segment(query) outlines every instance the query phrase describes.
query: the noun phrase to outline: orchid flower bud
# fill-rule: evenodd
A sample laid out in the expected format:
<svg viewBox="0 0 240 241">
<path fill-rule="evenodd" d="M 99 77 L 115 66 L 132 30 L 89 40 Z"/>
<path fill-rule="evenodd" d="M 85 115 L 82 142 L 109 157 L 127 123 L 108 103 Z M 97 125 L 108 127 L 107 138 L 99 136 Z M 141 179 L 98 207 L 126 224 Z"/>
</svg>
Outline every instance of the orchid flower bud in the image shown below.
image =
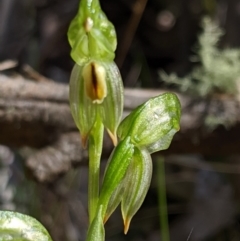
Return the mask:
<svg viewBox="0 0 240 241">
<path fill-rule="evenodd" d="M 122 121 L 119 127 L 117 132 L 120 139 L 124 139 L 127 135 L 131 137 L 131 143 L 140 148 L 144 147 L 151 153 L 158 151 L 167 149 L 170 144 L 174 134 L 179 130 L 180 121 L 181 109 L 180 103 L 176 95 L 171 93 L 166 93 L 155 97 L 150 99 L 150 100 L 136 108 L 133 112 Z"/>
<path fill-rule="evenodd" d="M 116 34 L 115 29 L 112 23 L 108 20 L 106 16 L 102 10 L 100 5 L 99 0 L 81 0 L 78 13 L 71 23 L 69 29 L 68 33 L 68 37 L 70 44 L 72 48 L 71 55 L 75 62 L 80 65 L 91 59 L 111 61 L 113 60 L 115 56 L 114 52 L 116 48 L 117 43 L 116 38 Z"/>
<path fill-rule="evenodd" d="M 99 115 L 115 146 L 117 143 L 116 131 L 121 119 L 123 108 L 123 88 L 121 76 L 115 62 L 91 61 L 81 66 L 76 64 L 73 69 L 70 80 L 70 106 L 73 118 L 81 134 L 83 146 L 86 146 L 88 136 L 96 120 L 96 116 Z"/>
</svg>

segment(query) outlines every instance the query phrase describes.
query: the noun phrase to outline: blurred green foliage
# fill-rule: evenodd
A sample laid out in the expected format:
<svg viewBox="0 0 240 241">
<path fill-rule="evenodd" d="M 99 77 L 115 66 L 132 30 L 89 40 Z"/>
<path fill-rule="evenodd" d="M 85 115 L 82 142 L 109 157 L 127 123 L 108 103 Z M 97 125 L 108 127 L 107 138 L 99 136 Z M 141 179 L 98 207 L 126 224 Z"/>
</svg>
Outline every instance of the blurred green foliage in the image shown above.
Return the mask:
<svg viewBox="0 0 240 241">
<path fill-rule="evenodd" d="M 196 60 L 199 64 L 193 68 L 192 72 L 182 78 L 177 76 L 175 73 L 167 74 L 163 71 L 160 71 L 160 76 L 163 81 L 167 84 L 174 84 L 178 86 L 179 90 L 183 92 L 187 92 L 194 95 L 201 96 L 206 96 L 210 95 L 214 93 L 226 93 L 232 95 L 237 94 L 238 87 L 237 82 L 240 76 L 240 49 L 231 49 L 227 48 L 222 50 L 218 48 L 218 44 L 220 40 L 224 33 L 222 29 L 213 21 L 208 17 L 204 17 L 202 21 L 202 25 L 203 31 L 199 36 L 198 40 L 199 44 L 196 57 L 195 55 L 192 60 Z"/>
</svg>

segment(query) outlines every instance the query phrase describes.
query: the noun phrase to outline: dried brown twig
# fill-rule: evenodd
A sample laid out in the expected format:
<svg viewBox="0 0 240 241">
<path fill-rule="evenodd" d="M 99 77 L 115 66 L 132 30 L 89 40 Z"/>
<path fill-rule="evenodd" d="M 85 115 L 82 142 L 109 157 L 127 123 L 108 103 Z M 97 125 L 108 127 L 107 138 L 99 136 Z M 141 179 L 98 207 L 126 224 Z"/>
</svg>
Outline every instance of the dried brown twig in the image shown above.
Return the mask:
<svg viewBox="0 0 240 241">
<path fill-rule="evenodd" d="M 27 146 L 36 148 L 40 151 L 29 157 L 26 163 L 33 171 L 36 178 L 41 181 L 48 181 L 52 180 L 62 173 L 66 172 L 72 165 L 81 164 L 86 158 L 85 152 L 80 147 L 79 134 L 72 119 L 69 108 L 68 99 L 68 86 L 52 82 L 36 82 L 20 78 L 16 78 L 0 75 L 0 144 L 6 145 L 12 147 L 22 147 Z M 211 155 L 217 154 L 226 155 L 240 152 L 240 128 L 239 101 L 231 97 L 226 97 L 218 96 L 211 100 L 197 99 L 191 97 L 178 94 L 182 105 L 182 117 L 181 130 L 176 136 L 171 146 L 164 154 L 171 153 L 177 154 L 184 153 L 199 153 Z M 161 90 L 125 89 L 125 115 L 137 106 L 151 97 L 166 92 Z M 229 130 L 220 127 L 213 131 L 206 131 L 205 120 L 205 115 L 234 119 L 235 123 Z M 108 155 L 112 147 L 109 141 L 105 141 L 104 150 L 105 156 Z"/>
</svg>

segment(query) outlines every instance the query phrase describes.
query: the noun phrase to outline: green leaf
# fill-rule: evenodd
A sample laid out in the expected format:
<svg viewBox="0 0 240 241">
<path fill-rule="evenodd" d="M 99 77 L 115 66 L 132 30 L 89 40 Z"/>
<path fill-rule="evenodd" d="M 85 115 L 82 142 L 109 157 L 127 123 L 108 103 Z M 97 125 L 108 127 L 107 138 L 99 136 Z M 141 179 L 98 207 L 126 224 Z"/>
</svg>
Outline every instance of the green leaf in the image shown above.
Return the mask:
<svg viewBox="0 0 240 241">
<path fill-rule="evenodd" d="M 161 150 L 167 149 L 169 146 L 173 136 L 180 128 L 180 124 L 181 108 L 180 103 L 176 95 L 171 93 L 166 93 L 153 98 L 141 105 L 128 116 L 123 120 L 119 127 L 117 132 L 120 139 L 122 139 L 129 135 L 131 139 L 131 143 L 140 148 L 144 147 L 148 149 L 149 152 L 155 152 Z"/>
<path fill-rule="evenodd" d="M 78 12 L 76 16 L 72 21 L 69 28 L 68 35 L 69 42 L 72 48 L 71 55 L 75 62 L 80 65 L 90 59 L 105 60 L 112 61 L 115 56 L 114 52 L 116 48 L 117 43 L 116 38 L 116 34 L 115 29 L 112 23 L 108 20 L 106 16 L 102 10 L 100 4 L 98 0 L 81 0 Z"/>
<path fill-rule="evenodd" d="M 124 188 L 123 197 L 121 203 L 122 214 L 124 222 L 124 233 L 126 234 L 129 228 L 130 223 L 132 218 L 138 210 L 142 204 L 144 200 L 149 189 L 152 177 L 152 161 L 151 157 L 149 153 L 146 149 L 141 149 L 135 148 L 133 157 L 128 169 L 125 177 L 123 182 Z"/>
<path fill-rule="evenodd" d="M 52 241 L 52 240 L 50 236 L 46 229 L 35 219 L 29 216 L 20 213 L 8 211 L 0 211 L 0 240 L 3 241 L 11 240 L 24 241 Z"/>
<path fill-rule="evenodd" d="M 124 178 L 126 172 L 132 158 L 133 153 L 134 151 L 134 147 L 130 142 L 130 138 L 126 137 L 124 140 L 120 141 L 116 148 L 113 151 L 109 159 L 108 166 L 107 166 L 103 181 L 102 187 L 100 193 L 99 204 L 98 206 L 102 205 L 103 207 L 103 218 L 105 215 L 109 200 L 114 191 Z"/>
</svg>

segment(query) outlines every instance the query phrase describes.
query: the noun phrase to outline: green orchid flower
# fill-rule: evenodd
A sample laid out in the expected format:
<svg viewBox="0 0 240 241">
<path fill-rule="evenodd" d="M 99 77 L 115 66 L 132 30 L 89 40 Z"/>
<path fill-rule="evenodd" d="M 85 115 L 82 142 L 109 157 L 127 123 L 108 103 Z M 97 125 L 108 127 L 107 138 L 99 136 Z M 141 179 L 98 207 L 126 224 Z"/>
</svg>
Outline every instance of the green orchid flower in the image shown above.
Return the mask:
<svg viewBox="0 0 240 241">
<path fill-rule="evenodd" d="M 131 137 L 131 142 L 136 146 L 140 148 L 143 147 L 147 149 L 151 153 L 158 151 L 164 150 L 168 148 L 175 133 L 180 130 L 180 126 L 181 106 L 177 96 L 172 93 L 165 93 L 163 94 L 152 98 L 145 103 L 136 108 L 133 112 L 122 121 L 118 129 L 117 133 L 120 139 L 124 139 L 127 135 Z"/>
<path fill-rule="evenodd" d="M 81 65 L 85 63 L 91 59 L 99 60 L 112 61 L 115 56 L 114 52 L 115 52 L 117 44 L 116 35 L 115 29 L 112 23 L 108 20 L 106 16 L 102 10 L 100 4 L 98 0 L 81 0 L 78 12 L 76 16 L 72 21 L 68 33 L 68 37 L 70 44 L 72 48 L 71 55 L 74 60 L 77 64 Z"/>
<path fill-rule="evenodd" d="M 106 62 L 93 60 L 80 67 L 77 63 L 73 69 L 70 81 L 70 106 L 73 118 L 81 134 L 83 146 L 86 146 L 87 140 L 90 132 L 98 116 L 106 128 L 115 146 L 117 143 L 117 137 L 116 132 L 122 116 L 123 106 L 123 86 L 121 76 L 115 62 Z"/>
<path fill-rule="evenodd" d="M 151 182 L 152 174 L 152 161 L 151 157 L 149 153 L 146 149 L 140 149 L 135 146 L 133 155 L 125 176 L 122 181 L 115 190 L 112 195 L 109 201 L 108 205 L 104 219 L 104 224 L 121 202 L 121 207 L 124 224 L 124 233 L 126 234 L 129 228 L 131 220 L 142 204 L 145 198 L 149 188 Z"/>
<path fill-rule="evenodd" d="M 124 224 L 124 233 L 127 233 L 131 220 L 142 204 L 144 200 L 150 185 L 152 177 L 152 162 L 150 154 L 157 151 L 163 150 L 168 148 L 174 135 L 179 129 L 180 118 L 181 114 L 180 107 L 180 102 L 175 94 L 167 93 L 153 98 L 138 107 L 128 116 L 121 122 L 117 132 L 119 136 L 120 140 L 128 139 L 128 143 L 132 148 L 134 145 L 134 151 L 131 157 L 127 171 L 125 170 L 124 176 L 113 191 L 108 201 L 106 212 L 103 220 L 106 222 L 118 205 L 121 203 L 121 207 Z M 114 170 L 118 168 L 120 172 L 120 166 L 116 166 Z M 112 165 L 114 166 L 114 161 Z"/>
<path fill-rule="evenodd" d="M 97 212 L 97 206 L 99 194 L 99 182 L 100 160 L 102 150 L 103 134 L 103 125 L 109 134 L 115 146 L 117 145 L 117 136 L 116 132 L 122 116 L 123 106 L 123 86 L 121 76 L 117 66 L 113 61 L 117 44 L 116 34 L 115 29 L 102 10 L 98 0 L 81 0 L 78 13 L 71 23 L 69 28 L 68 35 L 69 42 L 72 48 L 71 55 L 73 59 L 76 63 L 73 69 L 70 80 L 70 107 L 73 118 L 80 132 L 83 146 L 85 147 L 89 142 L 89 186 L 88 190 L 89 200 L 89 221 L 92 222 Z"/>
<path fill-rule="evenodd" d="M 168 148 L 174 135 L 179 130 L 180 114 L 180 104 L 176 95 L 168 93 L 155 97 L 138 107 L 120 123 L 123 109 L 123 86 L 119 71 L 114 61 L 117 42 L 115 28 L 102 11 L 98 0 L 81 0 L 78 13 L 71 23 L 68 33 L 69 42 L 72 48 L 71 55 L 76 63 L 71 74 L 70 85 L 70 106 L 73 118 L 80 132 L 84 148 L 89 141 L 89 186 L 88 190 L 89 200 L 89 227 L 87 241 L 104 240 L 104 224 L 115 209 L 120 203 L 124 222 L 124 232 L 127 233 L 131 220 L 142 204 L 149 188 L 152 176 L 152 162 L 150 154 Z M 103 127 L 106 128 L 115 146 L 108 162 L 100 192 L 99 191 L 99 175 L 103 136 Z"/>
</svg>

